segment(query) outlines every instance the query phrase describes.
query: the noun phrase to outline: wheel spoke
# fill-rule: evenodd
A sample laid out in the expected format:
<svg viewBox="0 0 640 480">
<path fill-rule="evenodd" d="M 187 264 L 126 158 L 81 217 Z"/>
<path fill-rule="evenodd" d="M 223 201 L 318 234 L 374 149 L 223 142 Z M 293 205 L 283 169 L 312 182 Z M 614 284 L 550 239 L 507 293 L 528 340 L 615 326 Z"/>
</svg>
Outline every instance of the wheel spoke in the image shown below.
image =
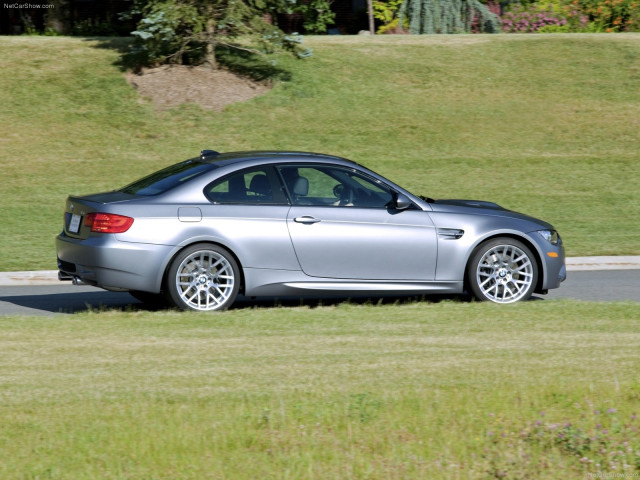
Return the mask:
<svg viewBox="0 0 640 480">
<path fill-rule="evenodd" d="M 187 302 L 187 303 L 191 303 L 196 296 L 198 296 L 199 292 L 196 290 L 195 292 L 192 296 L 188 297 L 188 293 L 190 289 L 189 289 L 184 292 L 183 297 Z"/>
<path fill-rule="evenodd" d="M 486 284 L 492 280 L 494 279 L 492 277 L 488 277 L 487 279 L 480 284 L 480 287 L 483 288 Z"/>
<path fill-rule="evenodd" d="M 223 296 L 224 298 L 225 294 L 218 286 L 214 286 L 214 289 L 219 293 L 222 298 Z"/>
<path fill-rule="evenodd" d="M 525 259 L 527 263 L 529 263 L 529 259 L 527 255 L 525 254 L 520 255 L 522 256 L 513 259 L 513 263 L 517 264 L 521 261 Z"/>
<path fill-rule="evenodd" d="M 526 277 L 533 277 L 533 274 L 530 268 L 528 271 L 519 270 L 513 274 L 516 275 Z"/>
<path fill-rule="evenodd" d="M 212 302 L 216 305 L 220 304 L 219 300 L 209 291 L 208 293 L 207 291 L 207 299 L 210 299 L 214 301 Z"/>
<path fill-rule="evenodd" d="M 210 272 L 214 272 L 217 266 L 223 264 L 225 261 L 225 259 L 220 259 L 208 268 L 209 273 Z M 226 269 L 226 264 L 225 267 Z"/>
</svg>

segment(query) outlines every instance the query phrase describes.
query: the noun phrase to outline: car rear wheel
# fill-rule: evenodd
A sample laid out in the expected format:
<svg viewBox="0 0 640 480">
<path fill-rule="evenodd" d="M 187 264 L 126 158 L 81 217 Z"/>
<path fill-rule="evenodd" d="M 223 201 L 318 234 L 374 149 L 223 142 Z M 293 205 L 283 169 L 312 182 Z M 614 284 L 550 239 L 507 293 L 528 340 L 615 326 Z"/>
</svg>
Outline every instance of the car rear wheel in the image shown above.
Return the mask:
<svg viewBox="0 0 640 480">
<path fill-rule="evenodd" d="M 538 269 L 535 258 L 530 249 L 520 241 L 510 238 L 497 238 L 486 242 L 479 247 L 471 260 L 468 270 L 468 283 L 474 296 L 480 300 L 498 303 L 511 303 L 527 299 L 532 295 L 537 281 Z"/>
<path fill-rule="evenodd" d="M 169 269 L 167 279 L 167 290 L 169 298 L 178 308 L 185 310 L 212 311 L 227 309 L 235 300 L 239 291 L 240 275 L 237 263 L 231 254 L 224 248 L 208 244 L 197 244 L 183 250 L 174 258 Z"/>
</svg>

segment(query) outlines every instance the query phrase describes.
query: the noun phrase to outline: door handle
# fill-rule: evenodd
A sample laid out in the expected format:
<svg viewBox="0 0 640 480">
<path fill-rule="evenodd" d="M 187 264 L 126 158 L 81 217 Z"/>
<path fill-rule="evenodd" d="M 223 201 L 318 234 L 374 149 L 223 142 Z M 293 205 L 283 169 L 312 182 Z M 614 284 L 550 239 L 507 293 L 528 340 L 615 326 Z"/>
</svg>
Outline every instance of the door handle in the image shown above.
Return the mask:
<svg viewBox="0 0 640 480">
<path fill-rule="evenodd" d="M 320 222 L 321 220 L 311 216 L 301 216 L 303 217 L 298 217 L 294 218 L 294 222 L 299 223 L 308 224 L 312 224 Z"/>
</svg>

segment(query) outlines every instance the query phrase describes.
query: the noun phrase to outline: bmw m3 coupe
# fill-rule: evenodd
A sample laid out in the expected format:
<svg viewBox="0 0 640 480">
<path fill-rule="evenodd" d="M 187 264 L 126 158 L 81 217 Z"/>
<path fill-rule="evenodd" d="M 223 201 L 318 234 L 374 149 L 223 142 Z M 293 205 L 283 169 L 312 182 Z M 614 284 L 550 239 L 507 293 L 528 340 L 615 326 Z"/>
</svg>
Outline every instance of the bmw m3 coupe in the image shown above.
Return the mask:
<svg viewBox="0 0 640 480">
<path fill-rule="evenodd" d="M 478 299 L 499 303 L 517 302 L 559 286 L 566 276 L 564 250 L 560 236 L 551 224 L 484 201 L 436 200 L 415 195 L 361 165 L 339 157 L 313 153 L 264 151 L 221 153 L 204 149 L 199 156 L 163 169 L 115 191 L 67 198 L 63 230 L 56 238 L 59 278 L 115 291 L 127 291 L 143 301 L 167 299 L 178 308 L 205 311 L 223 310 L 232 305 L 239 294 L 250 297 L 315 295 L 469 293 Z"/>
</svg>

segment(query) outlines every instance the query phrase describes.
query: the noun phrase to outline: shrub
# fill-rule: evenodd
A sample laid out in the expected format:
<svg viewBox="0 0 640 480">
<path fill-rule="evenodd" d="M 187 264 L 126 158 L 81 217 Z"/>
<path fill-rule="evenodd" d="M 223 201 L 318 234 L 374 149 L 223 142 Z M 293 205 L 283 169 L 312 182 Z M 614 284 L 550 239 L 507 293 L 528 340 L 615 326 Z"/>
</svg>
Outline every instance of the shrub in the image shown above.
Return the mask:
<svg viewBox="0 0 640 480">
<path fill-rule="evenodd" d="M 212 68 L 217 68 L 216 47 L 222 46 L 259 54 L 272 53 L 276 51 L 287 51 L 301 58 L 311 55 L 311 50 L 301 47 L 301 38 L 297 34 L 286 35 L 280 29 L 264 20 L 265 15 L 271 11 L 284 10 L 289 0 L 266 0 L 262 2 L 254 2 L 250 0 L 227 0 L 182 2 L 178 0 L 138 0 L 125 16 L 132 17 L 136 15 L 141 17 L 136 30 L 130 33 L 135 37 L 135 42 L 125 61 L 130 64 L 136 64 L 138 68 L 142 66 L 153 66 L 164 63 L 182 63 L 196 65 L 206 63 Z"/>
<path fill-rule="evenodd" d="M 402 0 L 390 0 L 386 1 L 382 0 L 373 0 L 373 16 L 383 24 L 378 28 L 377 33 L 395 33 L 406 30 L 408 27 L 408 21 L 403 21 L 403 28 L 400 28 L 398 14 L 400 7 L 402 4 Z"/>
<path fill-rule="evenodd" d="M 328 25 L 334 24 L 335 14 L 331 9 L 332 0 L 310 0 L 307 2 L 302 2 L 293 10 L 304 15 L 303 26 L 305 33 L 312 34 L 319 34 L 326 33 Z"/>
<path fill-rule="evenodd" d="M 537 33 L 543 31 L 549 31 L 549 28 L 569 28 L 567 19 L 551 11 L 542 12 L 537 10 L 537 6 L 533 5 L 526 7 L 518 5 L 502 16 L 502 26 L 505 33 Z"/>
<path fill-rule="evenodd" d="M 519 3 L 503 16 L 503 27 L 505 32 L 609 32 L 640 31 L 640 0 L 542 0 L 532 3 L 526 3 L 526 7 Z"/>
<path fill-rule="evenodd" d="M 488 6 L 478 0 L 452 0 L 444 3 L 438 0 L 405 0 L 400 6 L 398 14 L 399 23 L 403 25 L 406 18 L 409 24 L 409 31 L 413 34 L 439 34 L 468 33 L 474 31 L 481 33 L 495 33 L 500 30 L 500 21 L 499 16 L 492 12 Z"/>
<path fill-rule="evenodd" d="M 640 0 L 573 0 L 571 4 L 588 15 L 599 31 L 613 32 L 632 31 L 640 31 Z"/>
</svg>

